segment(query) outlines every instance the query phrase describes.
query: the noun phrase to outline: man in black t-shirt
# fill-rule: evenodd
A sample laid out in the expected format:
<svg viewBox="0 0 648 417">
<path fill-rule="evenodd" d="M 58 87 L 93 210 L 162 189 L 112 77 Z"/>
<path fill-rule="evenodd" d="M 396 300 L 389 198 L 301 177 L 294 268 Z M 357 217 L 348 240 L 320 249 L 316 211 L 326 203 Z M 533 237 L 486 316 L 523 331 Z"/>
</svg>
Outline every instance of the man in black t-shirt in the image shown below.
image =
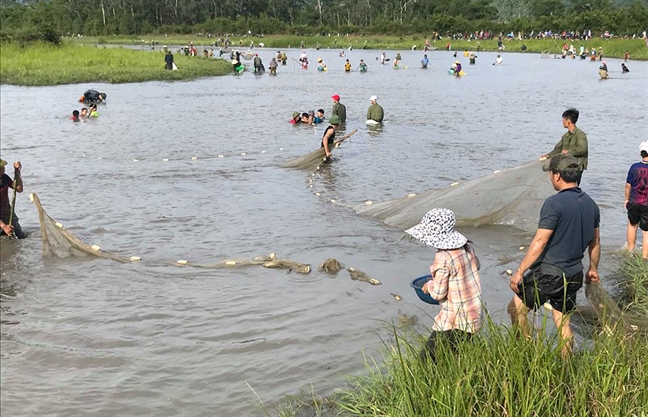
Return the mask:
<svg viewBox="0 0 648 417">
<path fill-rule="evenodd" d="M 18 160 L 14 164 L 14 181 L 5 173 L 5 167 L 8 163 L 4 160 L 0 159 L 0 231 L 0 235 L 6 235 L 10 236 L 14 235 L 20 239 L 25 237 L 19 224 L 17 215 L 11 212 L 12 209 L 9 200 L 9 196 L 8 192 L 9 188 L 15 189 L 17 192 L 22 193 L 23 189 L 22 179 L 20 174 L 21 164 Z"/>
<path fill-rule="evenodd" d="M 542 207 L 537 231 L 519 267 L 510 280 L 510 287 L 516 294 L 509 305 L 508 310 L 513 323 L 518 325 L 527 338 L 530 334 L 526 316 L 530 309 L 535 309 L 548 302 L 552 308 L 554 321 L 561 334 L 562 342 L 562 354 L 565 358 L 571 351 L 573 337 L 568 314 L 575 309 L 577 292 L 582 286 L 584 278 L 586 283 L 599 281 L 597 269 L 600 256 L 600 239 L 599 234 L 600 212 L 595 202 L 577 186 L 582 174 L 577 158 L 562 154 L 553 157 L 544 170 L 549 171 L 551 183 L 558 193 L 546 199 Z M 587 272 L 584 276 L 582 260 L 586 249 L 589 253 L 590 264 Z"/>
</svg>

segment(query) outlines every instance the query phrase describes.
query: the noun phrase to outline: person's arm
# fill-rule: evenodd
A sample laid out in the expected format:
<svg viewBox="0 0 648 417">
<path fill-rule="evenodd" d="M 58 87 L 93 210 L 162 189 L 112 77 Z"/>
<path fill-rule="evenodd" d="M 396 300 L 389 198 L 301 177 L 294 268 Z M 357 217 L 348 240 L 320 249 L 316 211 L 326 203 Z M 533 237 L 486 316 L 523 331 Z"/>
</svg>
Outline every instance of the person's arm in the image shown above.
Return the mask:
<svg viewBox="0 0 648 417">
<path fill-rule="evenodd" d="M 11 188 L 15 189 L 17 193 L 22 193 L 23 191 L 23 183 L 20 172 L 22 167 L 20 161 L 16 161 L 15 163 L 14 161 L 14 170 L 15 168 L 14 180 L 11 185 Z"/>
<path fill-rule="evenodd" d="M 631 185 L 630 183 L 626 183 L 625 185 L 625 189 L 624 208 L 626 208 L 626 210 L 630 199 L 631 189 Z"/>
<path fill-rule="evenodd" d="M 510 287 L 516 294 L 518 291 L 518 283 L 522 281 L 523 274 L 527 270 L 536 262 L 544 250 L 554 230 L 546 229 L 540 229 L 539 227 L 518 269 L 513 274 L 510 280 Z"/>
<path fill-rule="evenodd" d="M 447 298 L 450 273 L 450 271 L 445 264 L 444 260 L 440 259 L 440 252 L 438 252 L 433 264 L 430 268 L 433 278 L 424 285 L 422 289 L 424 293 L 428 293 L 435 300 L 441 301 Z"/>
<path fill-rule="evenodd" d="M 575 135 L 573 148 L 571 152 L 574 157 L 581 158 L 588 156 L 588 144 L 586 135 L 581 131 L 576 135 Z"/>
<path fill-rule="evenodd" d="M 367 111 L 367 115 L 366 116 L 367 120 L 371 120 L 371 114 L 372 106 L 370 106 Z"/>
<path fill-rule="evenodd" d="M 552 157 L 561 153 L 562 153 L 563 145 L 563 140 L 561 137 L 561 139 L 555 146 L 553 150 L 546 154 L 541 157 Z"/>
<path fill-rule="evenodd" d="M 585 282 L 589 284 L 591 282 L 599 282 L 598 267 L 599 262 L 600 258 L 600 237 L 599 228 L 597 227 L 594 231 L 594 237 L 590 243 L 588 248 L 588 252 L 590 260 L 590 266 L 585 278 Z"/>
<path fill-rule="evenodd" d="M 333 129 L 329 129 L 322 140 L 324 146 L 326 157 L 330 157 L 331 155 L 328 142 L 330 137 L 333 133 L 334 131 Z"/>
<path fill-rule="evenodd" d="M 380 106 L 378 110 L 379 114 L 379 121 L 382 122 L 384 118 L 384 109 L 381 107 Z"/>
</svg>

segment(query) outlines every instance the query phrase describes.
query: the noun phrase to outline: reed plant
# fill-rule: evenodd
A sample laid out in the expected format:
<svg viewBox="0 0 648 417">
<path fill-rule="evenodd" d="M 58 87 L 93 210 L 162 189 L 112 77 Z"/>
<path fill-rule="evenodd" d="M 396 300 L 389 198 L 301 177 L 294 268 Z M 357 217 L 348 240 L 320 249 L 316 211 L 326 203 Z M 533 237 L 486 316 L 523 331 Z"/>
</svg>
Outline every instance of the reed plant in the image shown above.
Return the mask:
<svg viewBox="0 0 648 417">
<path fill-rule="evenodd" d="M 648 261 L 641 258 L 640 254 L 631 254 L 626 257 L 623 262 L 617 277 L 621 288 L 620 301 L 621 306 L 631 315 L 648 318 Z"/>
<path fill-rule="evenodd" d="M 231 65 L 226 60 L 197 57 L 189 57 L 175 53 L 175 61 L 179 69 L 177 71 L 165 70 L 164 54 L 157 52 L 145 52 L 121 48 L 111 48 L 68 44 L 60 46 L 39 43 L 22 46 L 12 43 L 3 43 L 0 47 L 0 83 L 5 84 L 36 86 L 91 82 L 123 83 L 159 80 L 183 80 L 231 73 Z"/>
<path fill-rule="evenodd" d="M 357 378 L 350 388 L 339 394 L 338 405 L 342 415 L 365 416 L 440 416 L 518 417 L 559 416 L 628 416 L 645 417 L 648 403 L 648 362 L 645 356 L 646 338 L 631 337 L 622 333 L 597 335 L 591 343 L 585 343 L 567 360 L 561 359 L 557 333 L 542 328 L 531 342 L 519 337 L 516 332 L 489 322 L 483 331 L 462 345 L 456 354 L 447 344 L 440 343 L 435 363 L 421 361 L 419 354 L 424 342 L 421 337 L 408 337 L 395 331 L 395 344 L 387 347 L 383 364 L 368 361 L 366 375 Z"/>
</svg>

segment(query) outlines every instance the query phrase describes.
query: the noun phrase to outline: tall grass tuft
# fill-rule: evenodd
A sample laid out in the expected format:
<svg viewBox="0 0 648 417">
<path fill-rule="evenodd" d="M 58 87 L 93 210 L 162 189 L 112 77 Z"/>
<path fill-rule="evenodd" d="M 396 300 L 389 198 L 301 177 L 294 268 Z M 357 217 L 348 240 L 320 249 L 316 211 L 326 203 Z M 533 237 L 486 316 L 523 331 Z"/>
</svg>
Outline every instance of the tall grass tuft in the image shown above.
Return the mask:
<svg viewBox="0 0 648 417">
<path fill-rule="evenodd" d="M 67 44 L 62 46 L 38 43 L 22 47 L 13 43 L 3 43 L 1 47 L 0 62 L 0 83 L 5 84 L 35 86 L 90 82 L 125 83 L 158 80 L 180 80 L 228 74 L 231 70 L 231 65 L 226 61 L 219 59 L 206 59 L 199 57 L 190 57 L 174 54 L 175 62 L 180 70 L 174 71 L 164 69 L 164 54 L 159 52 L 148 52 L 117 48 L 93 47 Z"/>
<path fill-rule="evenodd" d="M 634 254 L 629 256 L 623 261 L 618 278 L 622 291 L 620 303 L 627 313 L 634 315 L 648 318 L 648 262 L 642 259 L 639 254 Z"/>
<path fill-rule="evenodd" d="M 419 352 L 423 345 L 423 339 L 419 337 L 412 339 L 396 333 L 396 344 L 386 352 L 384 365 L 368 365 L 368 375 L 357 378 L 352 387 L 339 395 L 338 405 L 345 414 L 361 416 L 442 416 L 517 417 L 557 416 L 642 416 L 648 404 L 648 363 L 645 356 L 647 339 L 617 334 L 596 336 L 591 347 L 578 349 L 566 362 L 561 359 L 558 338 L 556 332 L 539 331 L 535 340 L 529 341 L 518 338 L 513 331 L 489 322 L 481 333 L 464 344 L 455 355 L 447 344 L 440 344 L 436 364 L 421 362 Z"/>
</svg>

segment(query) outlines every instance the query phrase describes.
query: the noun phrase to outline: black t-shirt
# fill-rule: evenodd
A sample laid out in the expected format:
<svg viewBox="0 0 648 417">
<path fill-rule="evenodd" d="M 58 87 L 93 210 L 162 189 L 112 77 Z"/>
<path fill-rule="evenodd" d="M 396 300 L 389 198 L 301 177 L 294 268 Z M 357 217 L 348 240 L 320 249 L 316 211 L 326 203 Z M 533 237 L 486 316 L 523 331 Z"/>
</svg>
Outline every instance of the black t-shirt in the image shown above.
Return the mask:
<svg viewBox="0 0 648 417">
<path fill-rule="evenodd" d="M 600 218 L 599 209 L 595 202 L 584 192 L 578 187 L 566 189 L 546 199 L 541 210 L 538 228 L 554 230 L 543 252 L 534 266 L 539 266 L 542 273 L 561 277 L 563 272 L 567 278 L 583 271 L 582 260 L 585 252 L 594 237 L 595 229 L 599 228 Z"/>
<path fill-rule="evenodd" d="M 4 220 L 6 218 L 8 222 L 8 218 L 10 214 L 11 208 L 9 200 L 8 191 L 11 187 L 13 181 L 7 174 L 3 174 L 1 178 L 0 189 L 0 217 Z"/>
</svg>

